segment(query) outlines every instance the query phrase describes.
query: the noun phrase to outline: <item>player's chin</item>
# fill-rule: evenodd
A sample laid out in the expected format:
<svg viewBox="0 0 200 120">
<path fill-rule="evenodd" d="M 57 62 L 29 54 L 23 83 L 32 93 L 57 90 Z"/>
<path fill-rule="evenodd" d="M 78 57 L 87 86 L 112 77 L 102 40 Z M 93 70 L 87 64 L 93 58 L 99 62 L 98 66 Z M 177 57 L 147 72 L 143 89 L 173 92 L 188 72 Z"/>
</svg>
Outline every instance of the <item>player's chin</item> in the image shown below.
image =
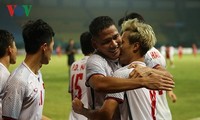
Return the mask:
<svg viewBox="0 0 200 120">
<path fill-rule="evenodd" d="M 109 56 L 111 57 L 110 58 L 113 60 L 115 60 L 119 58 L 119 54 L 113 54 Z"/>
<path fill-rule="evenodd" d="M 43 59 L 42 62 L 42 64 L 46 64 L 44 65 L 49 64 L 50 59 Z"/>
<path fill-rule="evenodd" d="M 112 56 L 113 59 L 118 59 L 120 55 L 120 51 L 115 51 L 117 52 L 113 52 L 111 56 Z"/>
</svg>

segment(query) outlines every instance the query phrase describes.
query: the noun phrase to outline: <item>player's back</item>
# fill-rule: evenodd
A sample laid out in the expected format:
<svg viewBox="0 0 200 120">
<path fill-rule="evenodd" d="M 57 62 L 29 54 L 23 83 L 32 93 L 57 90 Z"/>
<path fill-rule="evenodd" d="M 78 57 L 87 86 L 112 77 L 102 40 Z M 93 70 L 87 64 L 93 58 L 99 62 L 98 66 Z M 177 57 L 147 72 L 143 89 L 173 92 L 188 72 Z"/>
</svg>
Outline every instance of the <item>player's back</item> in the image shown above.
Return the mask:
<svg viewBox="0 0 200 120">
<path fill-rule="evenodd" d="M 85 84 L 86 80 L 86 64 L 88 57 L 89 56 L 85 56 L 84 58 L 78 61 L 75 61 L 72 65 L 70 69 L 70 91 L 72 99 L 72 100 L 76 97 L 81 100 L 84 105 L 84 107 L 88 108 L 88 99 L 90 98 L 88 92 L 90 92 L 90 90 L 88 86 L 87 88 Z M 87 118 L 81 115 L 76 113 L 73 111 L 71 111 L 69 118 L 69 120 L 87 120 Z"/>
<path fill-rule="evenodd" d="M 171 120 L 172 118 L 171 119 L 171 114 L 168 104 L 166 96 L 166 91 L 155 91 L 155 93 L 152 89 L 151 92 L 154 92 L 156 97 L 156 112 L 155 110 L 156 114 L 156 119 L 159 120 Z M 145 62 L 147 66 L 153 68 L 157 65 L 161 65 L 164 69 L 166 66 L 166 61 L 164 57 L 157 49 L 153 47 L 154 48 L 152 48 L 146 53 L 145 58 Z"/>
<path fill-rule="evenodd" d="M 123 92 L 114 94 L 114 97 L 115 95 L 118 96 L 125 96 L 124 101 L 120 106 L 121 118 L 122 120 L 126 120 L 131 119 L 127 117 L 132 117 L 133 120 L 152 120 L 151 107 L 150 93 L 148 89 L 144 88 L 138 88 L 140 89 L 129 90 L 125 92 L 124 91 L 124 95 L 122 94 Z M 133 67 L 132 69 L 128 69 L 129 64 L 115 71 L 114 74 L 115 77 L 126 78 L 128 78 L 130 73 L 131 71 L 132 73 Z M 135 61 L 130 64 L 138 64 L 143 66 L 146 66 L 143 62 Z M 120 97 L 117 99 L 121 99 Z M 127 94 L 127 98 L 126 96 Z"/>
</svg>

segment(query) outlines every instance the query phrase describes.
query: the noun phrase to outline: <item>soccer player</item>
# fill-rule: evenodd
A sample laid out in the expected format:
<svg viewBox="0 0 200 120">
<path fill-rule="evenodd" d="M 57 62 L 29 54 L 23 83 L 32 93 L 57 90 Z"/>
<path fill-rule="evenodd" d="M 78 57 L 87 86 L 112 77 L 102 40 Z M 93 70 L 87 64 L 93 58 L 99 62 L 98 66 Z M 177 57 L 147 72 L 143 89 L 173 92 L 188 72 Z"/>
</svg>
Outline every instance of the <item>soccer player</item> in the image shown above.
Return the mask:
<svg viewBox="0 0 200 120">
<path fill-rule="evenodd" d="M 174 64 L 174 55 L 175 51 L 174 53 L 174 47 L 169 45 L 166 45 L 166 58 L 167 62 L 169 62 L 170 67 L 174 68 L 175 67 Z"/>
<path fill-rule="evenodd" d="M 54 42 L 53 38 L 54 34 L 53 29 L 47 23 L 40 19 L 39 20 L 33 21 L 29 21 L 24 25 L 22 34 L 25 46 L 26 55 L 24 60 L 15 70 L 8 79 L 4 89 L 3 91 L 4 93 L 2 107 L 3 107 L 2 112 L 2 116 L 4 120 L 39 120 L 42 118 L 42 114 L 44 102 L 44 84 L 40 70 L 43 64 L 48 64 L 51 58 L 51 56 L 53 49 Z"/>
<path fill-rule="evenodd" d="M 195 58 L 197 55 L 198 51 L 197 47 L 195 43 L 193 43 L 192 46 L 192 52 Z"/>
<path fill-rule="evenodd" d="M 90 119 L 94 118 L 98 120 L 104 119 L 105 120 L 112 120 L 113 118 L 114 113 L 117 108 L 119 103 L 124 102 L 131 106 L 129 109 L 124 108 L 124 104 L 120 107 L 121 119 L 124 120 L 128 119 L 139 120 L 153 120 L 154 114 L 151 114 L 151 94 L 150 94 L 148 89 L 144 88 L 140 88 L 135 90 L 131 90 L 124 92 L 112 94 L 108 94 L 104 103 L 102 107 L 98 110 L 92 111 L 88 110 L 82 106 L 82 108 L 77 107 L 77 110 L 76 108 L 76 104 L 81 105 L 80 101 L 77 99 L 74 100 L 79 102 L 73 104 L 76 112 L 80 113 L 86 116 Z M 144 60 L 144 56 L 149 49 L 155 45 L 156 41 L 155 35 L 151 27 L 151 26 L 141 22 L 139 22 L 136 19 L 127 21 L 123 24 L 122 31 L 123 32 L 122 37 L 122 42 L 121 53 L 119 57 L 119 63 L 125 66 L 115 71 L 114 74 L 115 77 L 126 78 L 128 78 L 130 73 L 131 72 L 133 68 L 131 69 L 128 68 L 130 64 L 134 63 L 135 64 L 139 64 L 143 66 L 145 66 Z"/>
<path fill-rule="evenodd" d="M 88 32 L 83 32 L 80 37 L 80 41 L 82 53 L 83 53 L 85 57 L 82 59 L 78 61 L 75 61 L 72 65 L 70 71 L 70 91 L 72 99 L 72 100 L 77 97 L 77 98 L 81 100 L 86 108 L 88 108 L 88 101 L 90 93 L 90 89 L 89 88 L 85 86 L 86 78 L 86 63 L 89 56 L 94 52 L 94 47 L 93 49 L 91 41 L 92 37 L 91 34 Z M 88 119 L 84 116 L 76 113 L 72 110 L 69 117 L 69 120 L 86 120 Z"/>
<path fill-rule="evenodd" d="M 173 91 L 164 91 L 165 90 L 156 91 L 150 90 L 150 92 L 152 96 L 152 98 L 155 98 L 152 104 L 155 104 L 156 108 L 157 109 L 151 109 L 153 110 L 152 113 L 155 113 L 157 119 L 163 119 L 168 120 L 172 119 L 170 110 L 168 104 L 166 96 L 166 92 L 168 92 L 167 93 L 169 97 L 172 101 L 172 102 L 176 102 L 177 99 L 175 93 L 174 95 Z M 148 67 L 155 68 L 161 70 L 165 70 L 166 66 L 166 61 L 164 56 L 154 47 L 152 47 L 145 55 L 145 63 Z M 130 13 L 130 14 L 123 18 L 121 18 L 118 22 L 118 24 L 120 27 L 123 22 L 124 21 L 136 18 L 141 22 L 145 22 L 144 18 L 139 14 L 137 13 Z"/>
<path fill-rule="evenodd" d="M 10 75 L 10 73 L 8 69 L 9 69 L 10 64 L 15 64 L 16 62 L 17 49 L 15 44 L 14 37 L 11 33 L 6 30 L 0 29 L 0 120 L 2 120 L 2 99 L 3 93 L 2 91 L 7 80 Z"/>
</svg>

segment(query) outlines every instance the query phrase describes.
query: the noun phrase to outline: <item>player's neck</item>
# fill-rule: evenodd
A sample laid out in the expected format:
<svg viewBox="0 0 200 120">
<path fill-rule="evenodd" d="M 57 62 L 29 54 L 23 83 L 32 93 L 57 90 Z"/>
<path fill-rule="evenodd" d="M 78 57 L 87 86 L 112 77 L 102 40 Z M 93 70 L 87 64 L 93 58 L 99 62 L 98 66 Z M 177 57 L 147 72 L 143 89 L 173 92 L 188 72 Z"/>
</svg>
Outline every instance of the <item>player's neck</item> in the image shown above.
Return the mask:
<svg viewBox="0 0 200 120">
<path fill-rule="evenodd" d="M 133 55 L 135 56 L 131 57 L 132 58 L 130 62 L 129 63 L 129 64 L 135 61 L 145 62 L 144 61 L 144 57 L 140 55 Z"/>
<path fill-rule="evenodd" d="M 38 74 L 38 72 L 41 67 L 42 66 L 40 62 L 40 58 L 37 57 L 37 54 L 32 54 L 34 55 L 26 55 L 25 60 L 24 61 L 33 73 Z"/>
</svg>

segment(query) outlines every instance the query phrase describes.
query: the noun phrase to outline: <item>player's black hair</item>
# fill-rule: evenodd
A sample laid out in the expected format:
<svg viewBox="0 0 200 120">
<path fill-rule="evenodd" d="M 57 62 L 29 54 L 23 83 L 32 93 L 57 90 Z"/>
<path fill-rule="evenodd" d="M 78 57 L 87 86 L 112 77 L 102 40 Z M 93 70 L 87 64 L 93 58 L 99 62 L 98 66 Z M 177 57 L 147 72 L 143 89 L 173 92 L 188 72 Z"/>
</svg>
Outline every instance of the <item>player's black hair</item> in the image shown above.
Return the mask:
<svg viewBox="0 0 200 120">
<path fill-rule="evenodd" d="M 35 21 L 29 20 L 23 27 L 23 31 L 22 33 L 24 41 L 25 47 L 25 49 L 26 53 L 31 54 L 33 54 L 37 52 L 42 44 L 47 43 L 49 45 L 51 43 L 52 39 L 53 35 L 54 37 L 54 32 L 51 26 L 47 24 L 47 23 L 40 19 L 39 19 Z"/>
<path fill-rule="evenodd" d="M 87 31 L 87 32 L 82 33 L 80 37 L 80 41 L 82 53 L 85 55 L 88 55 L 94 52 L 95 49 L 92 47 L 92 42 L 91 41 L 92 37 L 91 33 Z"/>
<path fill-rule="evenodd" d="M 145 22 L 144 18 L 142 17 L 143 16 L 137 13 L 131 12 L 133 13 L 131 13 L 127 15 L 126 15 L 118 20 L 118 26 L 120 26 L 120 28 L 123 22 L 128 20 L 131 19 L 137 18 L 140 22 Z"/>
<path fill-rule="evenodd" d="M 8 46 L 11 46 L 12 48 L 13 44 L 14 38 L 13 34 L 9 32 L 6 30 L 0 29 L 0 58 L 3 57 L 6 53 L 6 48 L 7 50 Z"/>
<path fill-rule="evenodd" d="M 91 24 L 89 26 L 89 30 L 93 37 L 94 36 L 98 36 L 98 33 L 107 28 L 111 26 L 111 25 L 115 25 L 114 21 L 113 20 L 113 19 L 108 16 L 100 16 L 96 18 L 91 22 Z"/>
</svg>

